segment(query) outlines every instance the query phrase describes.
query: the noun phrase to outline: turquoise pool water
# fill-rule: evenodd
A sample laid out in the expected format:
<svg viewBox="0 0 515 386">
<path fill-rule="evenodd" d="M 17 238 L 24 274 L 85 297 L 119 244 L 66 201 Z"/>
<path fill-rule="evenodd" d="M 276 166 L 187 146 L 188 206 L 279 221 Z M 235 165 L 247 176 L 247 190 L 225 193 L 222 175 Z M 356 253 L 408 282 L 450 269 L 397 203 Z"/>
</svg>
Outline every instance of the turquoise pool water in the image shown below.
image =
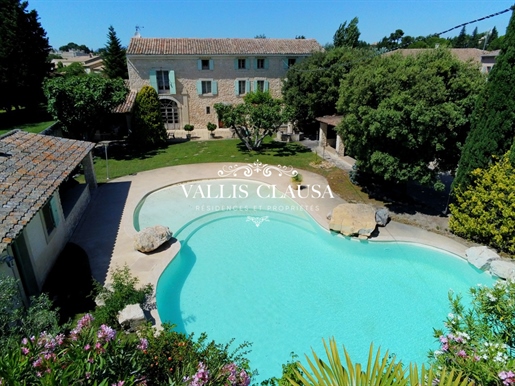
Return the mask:
<svg viewBox="0 0 515 386">
<path fill-rule="evenodd" d="M 135 214 L 136 228 L 159 224 L 168 224 L 181 244 L 181 251 L 163 272 L 157 285 L 157 306 L 161 319 L 176 324 L 179 331 L 199 333 L 205 331 L 211 339 L 224 344 L 233 338 L 236 344 L 245 341 L 252 342 L 251 366 L 259 371 L 258 381 L 281 374 L 281 365 L 289 360 L 291 351 L 302 357 L 313 348 L 321 355 L 323 351 L 322 338 L 335 337 L 339 345 L 345 345 L 354 360 L 363 361 L 367 356 L 370 343 L 388 350 L 404 362 L 425 362 L 429 349 L 437 349 L 432 334 L 433 328 L 441 328 L 448 311 L 448 290 L 466 294 L 469 288 L 479 283 L 490 285 L 494 280 L 453 255 L 434 249 L 406 243 L 382 242 L 362 242 L 348 239 L 324 230 L 304 211 L 287 198 L 263 200 L 256 197 L 216 199 L 185 197 L 184 187 L 174 186 L 152 193 L 142 202 Z M 256 205 L 261 205 L 261 210 L 253 210 Z"/>
</svg>

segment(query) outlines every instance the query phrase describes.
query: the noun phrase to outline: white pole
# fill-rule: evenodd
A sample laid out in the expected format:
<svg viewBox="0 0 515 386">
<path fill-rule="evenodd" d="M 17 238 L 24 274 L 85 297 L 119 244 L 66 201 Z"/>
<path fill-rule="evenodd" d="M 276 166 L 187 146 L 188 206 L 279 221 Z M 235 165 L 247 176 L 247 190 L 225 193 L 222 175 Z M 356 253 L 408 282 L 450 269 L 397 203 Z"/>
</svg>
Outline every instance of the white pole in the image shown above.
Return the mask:
<svg viewBox="0 0 515 386">
<path fill-rule="evenodd" d="M 108 160 L 107 145 L 109 144 L 105 143 L 104 144 L 105 153 L 106 161 L 106 180 L 109 180 L 109 175 Z"/>
</svg>

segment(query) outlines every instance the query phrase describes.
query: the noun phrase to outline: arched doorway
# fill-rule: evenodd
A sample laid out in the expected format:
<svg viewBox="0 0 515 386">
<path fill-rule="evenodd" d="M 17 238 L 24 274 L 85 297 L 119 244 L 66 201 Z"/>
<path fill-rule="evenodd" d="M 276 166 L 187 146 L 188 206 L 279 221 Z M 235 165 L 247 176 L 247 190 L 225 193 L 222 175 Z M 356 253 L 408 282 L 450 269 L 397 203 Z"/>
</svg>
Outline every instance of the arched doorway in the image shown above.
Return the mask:
<svg viewBox="0 0 515 386">
<path fill-rule="evenodd" d="M 165 126 L 167 130 L 171 130 L 180 129 L 180 125 L 179 108 L 177 102 L 170 99 L 160 99 L 160 107 L 162 116 Z"/>
</svg>

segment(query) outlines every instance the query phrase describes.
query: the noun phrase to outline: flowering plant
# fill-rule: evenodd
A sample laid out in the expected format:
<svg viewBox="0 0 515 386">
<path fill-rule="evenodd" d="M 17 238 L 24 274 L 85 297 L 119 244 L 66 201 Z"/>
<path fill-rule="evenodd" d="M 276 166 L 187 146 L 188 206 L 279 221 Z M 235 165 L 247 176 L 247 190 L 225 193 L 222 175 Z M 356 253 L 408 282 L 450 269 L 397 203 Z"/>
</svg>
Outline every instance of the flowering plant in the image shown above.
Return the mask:
<svg viewBox="0 0 515 386">
<path fill-rule="evenodd" d="M 453 368 L 463 372 L 468 378 L 484 385 L 498 385 L 503 384 L 507 386 L 515 385 L 515 377 L 512 371 L 515 367 L 515 321 L 513 317 L 515 313 L 515 281 L 497 281 L 492 288 L 480 285 L 470 289 L 472 299 L 470 308 L 465 308 L 461 296 L 449 295 L 451 310 L 446 319 L 445 324 L 447 332 L 440 330 L 435 330 L 435 336 L 440 344 L 440 349 L 430 353 L 431 360 L 442 366 Z"/>
</svg>

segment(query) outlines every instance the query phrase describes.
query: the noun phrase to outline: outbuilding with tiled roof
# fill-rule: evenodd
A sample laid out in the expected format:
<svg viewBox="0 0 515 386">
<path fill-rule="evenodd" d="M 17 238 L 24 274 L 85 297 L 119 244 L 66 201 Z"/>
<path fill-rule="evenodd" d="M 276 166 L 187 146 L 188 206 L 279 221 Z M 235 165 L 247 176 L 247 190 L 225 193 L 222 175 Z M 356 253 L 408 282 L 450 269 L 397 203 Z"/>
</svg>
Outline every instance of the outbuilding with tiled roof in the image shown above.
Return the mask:
<svg viewBox="0 0 515 386">
<path fill-rule="evenodd" d="M 91 197 L 91 190 L 96 188 L 96 183 L 91 152 L 94 147 L 93 143 L 31 133 L 16 130 L 0 136 L 0 274 L 10 274 L 21 280 L 27 296 L 37 294 L 41 289 L 45 279 L 56 258 L 68 240 Z M 82 167 L 86 180 L 86 184 L 77 184 L 72 178 L 78 167 Z"/>
</svg>

